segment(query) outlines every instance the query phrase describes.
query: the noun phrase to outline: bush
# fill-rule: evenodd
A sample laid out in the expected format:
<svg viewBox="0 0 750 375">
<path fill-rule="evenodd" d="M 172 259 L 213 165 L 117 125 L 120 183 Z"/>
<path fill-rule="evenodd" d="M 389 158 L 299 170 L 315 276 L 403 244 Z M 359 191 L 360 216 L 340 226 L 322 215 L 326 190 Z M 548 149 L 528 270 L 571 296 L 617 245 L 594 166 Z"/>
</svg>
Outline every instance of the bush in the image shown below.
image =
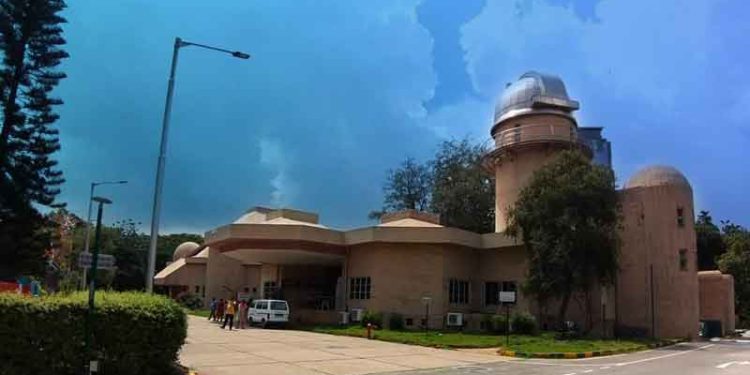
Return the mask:
<svg viewBox="0 0 750 375">
<path fill-rule="evenodd" d="M 508 325 L 507 323 L 507 319 L 505 315 L 498 315 L 500 314 L 491 316 L 491 329 L 493 333 L 500 334 L 505 334 L 507 330 Z"/>
<path fill-rule="evenodd" d="M 394 330 L 403 330 L 404 328 L 404 319 L 402 315 L 398 313 L 391 313 L 389 317 L 389 329 Z"/>
<path fill-rule="evenodd" d="M 368 323 L 372 324 L 373 326 L 382 327 L 382 323 L 383 321 L 381 313 L 368 310 L 364 312 L 361 323 L 363 327 L 366 327 Z"/>
<path fill-rule="evenodd" d="M 537 325 L 536 320 L 531 314 L 525 313 L 515 313 L 511 319 L 511 329 L 513 333 L 517 334 L 521 334 L 532 335 L 537 333 Z"/>
<path fill-rule="evenodd" d="M 202 298 L 196 295 L 187 293 L 181 295 L 177 298 L 177 302 L 183 306 L 189 309 L 195 310 L 203 308 L 203 302 Z"/>
<path fill-rule="evenodd" d="M 171 374 L 178 351 L 184 342 L 187 331 L 186 313 L 179 305 L 164 297 L 133 292 L 123 293 L 97 291 L 93 328 L 92 352 L 98 354 L 101 374 Z M 0 293 L 0 374 L 80 374 L 87 359 L 84 350 L 84 330 L 87 311 L 87 293 L 81 292 L 68 295 L 54 295 L 38 298 L 31 298 L 8 293 Z"/>
</svg>

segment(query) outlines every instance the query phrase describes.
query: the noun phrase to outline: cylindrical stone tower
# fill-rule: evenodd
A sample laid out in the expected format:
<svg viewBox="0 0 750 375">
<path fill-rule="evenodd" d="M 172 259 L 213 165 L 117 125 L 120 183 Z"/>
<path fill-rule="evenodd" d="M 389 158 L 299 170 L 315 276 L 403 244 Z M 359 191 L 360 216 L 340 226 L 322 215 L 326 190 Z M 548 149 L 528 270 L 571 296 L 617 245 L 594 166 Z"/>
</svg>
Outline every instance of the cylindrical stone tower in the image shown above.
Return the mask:
<svg viewBox="0 0 750 375">
<path fill-rule="evenodd" d="M 528 182 L 534 171 L 552 159 L 559 150 L 582 146 L 577 137 L 577 122 L 571 113 L 579 108 L 578 102 L 569 98 L 562 80 L 558 77 L 531 71 L 524 74 L 515 82 L 507 87 L 496 106 L 494 122 L 491 132 L 496 147 L 488 156 L 489 165 L 494 171 L 496 179 L 496 232 L 505 232 L 507 225 L 506 216 L 509 208 L 514 204 L 520 191 Z"/>
</svg>

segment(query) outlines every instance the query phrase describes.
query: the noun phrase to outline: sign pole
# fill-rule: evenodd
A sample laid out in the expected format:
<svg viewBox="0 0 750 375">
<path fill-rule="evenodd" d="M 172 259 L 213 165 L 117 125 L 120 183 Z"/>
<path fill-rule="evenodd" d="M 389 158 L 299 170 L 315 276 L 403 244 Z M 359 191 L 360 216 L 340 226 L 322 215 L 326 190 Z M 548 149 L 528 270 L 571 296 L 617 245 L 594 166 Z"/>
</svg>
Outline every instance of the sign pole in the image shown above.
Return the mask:
<svg viewBox="0 0 750 375">
<path fill-rule="evenodd" d="M 510 304 L 506 303 L 505 305 L 506 309 L 506 347 L 510 346 L 509 345 L 510 324 L 509 314 L 510 310 Z"/>
<path fill-rule="evenodd" d="M 93 356 L 90 355 L 91 340 L 91 334 L 93 330 L 95 306 L 94 301 L 98 258 L 100 249 L 101 227 L 101 223 L 104 203 L 112 203 L 108 199 L 96 197 L 92 199 L 99 203 L 98 207 L 97 220 L 92 258 L 88 303 L 87 318 L 85 322 L 85 343 L 84 356 L 86 360 L 84 367 L 87 374 L 98 370 L 98 365 L 95 361 L 91 360 Z"/>
</svg>

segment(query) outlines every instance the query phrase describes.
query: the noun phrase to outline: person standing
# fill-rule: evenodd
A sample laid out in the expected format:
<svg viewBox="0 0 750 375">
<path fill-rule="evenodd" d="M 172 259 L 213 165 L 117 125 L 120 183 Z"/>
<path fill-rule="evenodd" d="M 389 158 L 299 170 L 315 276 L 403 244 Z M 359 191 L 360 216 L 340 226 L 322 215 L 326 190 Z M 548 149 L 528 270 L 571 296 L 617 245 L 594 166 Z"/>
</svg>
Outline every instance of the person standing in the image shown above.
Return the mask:
<svg viewBox="0 0 750 375">
<path fill-rule="evenodd" d="M 214 320 L 217 321 L 222 322 L 224 317 L 225 303 L 224 299 L 220 299 L 217 305 L 217 310 L 216 315 Z"/>
<path fill-rule="evenodd" d="M 246 324 L 247 314 L 247 303 L 244 299 L 239 302 L 239 315 L 237 321 L 238 319 L 238 328 L 244 329 Z"/>
<path fill-rule="evenodd" d="M 215 320 L 216 314 L 217 303 L 215 297 L 213 297 L 211 301 L 209 306 L 210 310 L 210 315 L 209 313 L 208 319 L 209 321 L 214 320 Z"/>
<path fill-rule="evenodd" d="M 236 306 L 232 297 L 226 302 L 226 307 L 224 313 L 224 321 L 222 325 L 222 329 L 224 329 L 228 323 L 230 332 L 234 322 L 234 315 L 236 310 Z"/>
</svg>

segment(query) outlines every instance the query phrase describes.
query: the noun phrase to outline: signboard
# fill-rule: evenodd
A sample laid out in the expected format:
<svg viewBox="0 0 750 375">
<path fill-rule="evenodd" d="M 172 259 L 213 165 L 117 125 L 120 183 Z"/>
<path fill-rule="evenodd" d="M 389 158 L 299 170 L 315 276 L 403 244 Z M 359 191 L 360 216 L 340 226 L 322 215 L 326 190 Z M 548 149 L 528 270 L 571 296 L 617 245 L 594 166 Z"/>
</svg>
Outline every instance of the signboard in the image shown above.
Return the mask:
<svg viewBox="0 0 750 375">
<path fill-rule="evenodd" d="M 499 302 L 509 304 L 515 304 L 516 302 L 516 292 L 514 291 L 503 291 L 499 292 Z"/>
<path fill-rule="evenodd" d="M 116 260 L 114 256 L 106 254 L 99 254 L 98 256 L 97 269 L 110 269 L 115 268 L 115 264 Z M 78 262 L 79 267 L 86 268 L 91 268 L 93 263 L 93 254 L 84 252 L 79 255 Z"/>
</svg>

